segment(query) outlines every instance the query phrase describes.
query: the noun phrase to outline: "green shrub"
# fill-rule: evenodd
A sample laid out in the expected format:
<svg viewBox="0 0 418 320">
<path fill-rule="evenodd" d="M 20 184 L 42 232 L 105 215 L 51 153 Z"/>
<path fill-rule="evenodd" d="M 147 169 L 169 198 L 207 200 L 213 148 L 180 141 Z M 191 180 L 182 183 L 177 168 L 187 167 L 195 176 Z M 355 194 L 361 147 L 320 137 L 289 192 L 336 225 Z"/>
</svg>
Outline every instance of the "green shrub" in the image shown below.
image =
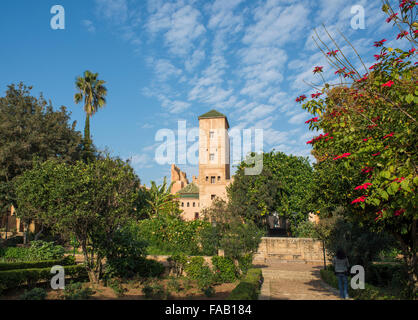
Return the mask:
<svg viewBox="0 0 418 320">
<path fill-rule="evenodd" d="M 138 266 L 137 271 L 137 275 L 141 276 L 142 277 L 150 277 L 154 278 L 155 277 L 159 277 L 164 273 L 165 269 L 164 265 L 161 263 L 155 260 L 147 259 L 143 259 L 139 265 Z"/>
<path fill-rule="evenodd" d="M 317 238 L 318 236 L 314 223 L 308 220 L 305 220 L 301 222 L 296 226 L 295 227 L 291 227 L 292 235 L 296 237 L 303 238 Z"/>
<path fill-rule="evenodd" d="M 75 263 L 75 258 L 72 256 L 67 256 L 67 257 L 57 260 L 52 260 L 33 262 L 18 262 L 0 263 L 0 271 L 10 270 L 23 269 L 44 268 L 51 267 L 55 265 L 67 266 L 68 265 L 74 265 Z"/>
<path fill-rule="evenodd" d="M 45 289 L 41 288 L 34 288 L 28 291 L 26 289 L 24 293 L 18 298 L 21 300 L 45 300 L 47 293 Z"/>
<path fill-rule="evenodd" d="M 239 268 L 241 272 L 241 273 L 245 275 L 252 266 L 253 256 L 253 254 L 252 253 L 248 253 L 241 256 L 238 258 Z"/>
<path fill-rule="evenodd" d="M 237 286 L 231 293 L 228 298 L 230 300 L 257 300 L 259 293 L 263 280 L 261 269 L 257 269 L 253 268 L 254 269 L 249 269 L 246 275 Z"/>
<path fill-rule="evenodd" d="M 56 245 L 52 242 L 48 242 L 41 240 L 32 241 L 28 253 L 29 258 L 31 261 L 50 260 L 59 259 L 63 258 L 65 251 L 63 247 L 59 245 Z"/>
<path fill-rule="evenodd" d="M 71 283 L 66 285 L 64 291 L 64 296 L 66 300 L 86 300 L 90 298 L 94 293 L 94 292 L 90 287 L 86 287 L 82 285 L 84 284 L 80 282 L 74 282 L 76 283 Z"/>
<path fill-rule="evenodd" d="M 212 258 L 212 262 L 214 273 L 214 280 L 218 283 L 230 283 L 235 281 L 237 277 L 237 271 L 234 263 L 232 259 L 226 257 L 214 256 Z"/>
<path fill-rule="evenodd" d="M 167 259 L 168 263 L 169 263 L 170 273 L 177 277 L 182 275 L 188 260 L 188 258 L 186 255 L 182 253 L 178 253 L 171 256 Z"/>
<path fill-rule="evenodd" d="M 12 270 L 0 271 L 0 284 L 2 284 L 3 290 L 14 288 L 24 285 L 34 286 L 37 283 L 43 281 L 50 281 L 51 277 L 50 268 L 44 268 L 22 269 Z M 65 272 L 65 276 L 73 279 L 86 278 L 87 274 L 85 267 L 82 265 L 73 265 L 71 266 L 64 266 Z"/>
<path fill-rule="evenodd" d="M 4 251 L 2 258 L 4 261 L 8 261 L 12 262 L 16 261 L 25 261 L 29 260 L 29 249 L 24 247 L 7 247 Z"/>
<path fill-rule="evenodd" d="M 204 263 L 204 258 L 200 256 L 196 257 L 192 257 L 188 262 L 185 267 L 185 271 L 190 278 L 197 281 L 198 288 L 204 290 L 211 286 L 214 282 L 214 275 L 208 265 Z"/>
<path fill-rule="evenodd" d="M 365 282 L 365 289 L 357 289 L 355 290 L 351 288 L 350 283 L 351 280 L 349 276 L 348 283 L 348 293 L 351 298 L 358 300 L 394 300 L 399 298 L 389 293 L 382 289 L 369 284 Z M 338 290 L 338 280 L 333 271 L 321 269 L 320 272 L 321 278 L 328 284 Z"/>
<path fill-rule="evenodd" d="M 146 299 L 157 300 L 166 300 L 168 297 L 168 293 L 165 291 L 163 286 L 159 284 L 153 284 L 151 285 L 147 285 L 143 287 L 142 291 L 144 294 Z"/>
<path fill-rule="evenodd" d="M 206 297 L 210 297 L 209 298 L 214 296 L 215 295 L 215 291 L 213 287 L 209 287 L 203 290 L 203 291 Z"/>
<path fill-rule="evenodd" d="M 122 297 L 124 296 L 127 289 L 123 287 L 122 282 L 117 279 L 112 279 L 112 280 L 108 282 L 108 286 L 113 290 L 117 297 Z"/>
<path fill-rule="evenodd" d="M 182 288 L 179 282 L 176 278 L 171 277 L 168 282 L 167 285 L 169 289 L 173 291 L 178 293 L 179 292 L 183 289 Z"/>
<path fill-rule="evenodd" d="M 63 247 L 59 245 L 56 245 L 52 242 L 47 242 L 40 240 L 36 241 L 32 241 L 30 248 L 22 247 L 9 247 L 5 249 L 3 254 L 2 259 L 8 262 L 15 262 L 34 261 L 53 260 L 62 259 L 65 251 Z"/>
<path fill-rule="evenodd" d="M 117 231 L 112 239 L 105 248 L 102 253 L 105 258 L 106 256 L 106 273 L 108 277 L 116 277 L 131 278 L 144 269 L 143 263 L 149 263 L 145 261 L 147 243 L 142 238 L 138 225 L 135 223 L 130 223 Z"/>
</svg>

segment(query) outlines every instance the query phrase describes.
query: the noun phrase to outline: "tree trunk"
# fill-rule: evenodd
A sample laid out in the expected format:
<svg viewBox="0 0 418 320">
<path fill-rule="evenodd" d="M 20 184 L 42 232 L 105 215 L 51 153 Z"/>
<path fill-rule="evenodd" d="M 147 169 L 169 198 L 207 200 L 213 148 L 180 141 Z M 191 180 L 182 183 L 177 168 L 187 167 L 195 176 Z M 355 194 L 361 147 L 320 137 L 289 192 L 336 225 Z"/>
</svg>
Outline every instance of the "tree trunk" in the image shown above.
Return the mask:
<svg viewBox="0 0 418 320">
<path fill-rule="evenodd" d="M 84 132 L 84 138 L 86 141 L 90 141 L 90 117 L 88 113 L 86 113 L 85 127 Z"/>
<path fill-rule="evenodd" d="M 35 241 L 37 241 L 39 237 L 42 233 L 44 229 L 44 227 L 42 224 L 40 231 L 37 233 L 36 234 L 34 238 Z"/>
</svg>

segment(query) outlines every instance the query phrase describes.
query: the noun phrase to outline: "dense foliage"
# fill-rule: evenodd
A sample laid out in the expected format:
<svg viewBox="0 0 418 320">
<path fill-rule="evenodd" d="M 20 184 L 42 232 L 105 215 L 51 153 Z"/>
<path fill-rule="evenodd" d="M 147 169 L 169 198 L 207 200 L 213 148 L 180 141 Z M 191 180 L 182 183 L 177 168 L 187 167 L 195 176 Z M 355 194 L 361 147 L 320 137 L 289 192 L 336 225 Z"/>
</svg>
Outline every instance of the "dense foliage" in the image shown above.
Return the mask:
<svg viewBox="0 0 418 320">
<path fill-rule="evenodd" d="M 14 204 L 13 182 L 15 178 L 33 166 L 33 158 L 35 157 L 42 161 L 54 158 L 66 162 L 72 162 L 80 158 L 80 152 L 81 134 L 75 130 L 75 122 L 69 125 L 70 115 L 64 106 L 55 111 L 51 104 L 46 101 L 42 95 L 38 98 L 31 95 L 31 88 L 20 83 L 19 85 L 9 85 L 4 97 L 0 97 L 0 210 L 2 211 Z"/>
<path fill-rule="evenodd" d="M 313 170 L 306 158 L 293 156 L 289 156 L 281 152 L 273 152 L 263 153 L 263 167 L 262 172 L 258 175 L 245 175 L 245 168 L 249 166 L 243 161 L 239 166 L 234 177 L 234 181 L 228 189 L 228 195 L 232 210 L 247 221 L 251 220 L 256 223 L 259 227 L 265 226 L 267 216 L 276 212 L 283 217 L 298 217 L 297 221 L 302 220 L 308 215 L 310 207 L 307 200 L 312 188 L 312 178 Z"/>
<path fill-rule="evenodd" d="M 397 39 L 406 37 L 412 46 L 410 50 L 393 49 L 385 46 L 386 38 L 372 43 L 379 50 L 374 56 L 377 62 L 368 69 L 364 66 L 366 72 L 363 76 L 346 57 L 339 47 L 325 54 L 328 48 L 320 47 L 340 78 L 344 77 L 346 83 L 333 86 L 327 83 L 319 92 L 311 94 L 312 99 L 302 106 L 315 116 L 307 122 L 312 130 L 323 131 L 319 135 L 306 143 L 313 145 L 314 154 L 320 163 L 316 166 L 318 183 L 317 187 L 320 209 L 326 211 L 332 210 L 332 206 L 342 205 L 346 210 L 348 218 L 373 231 L 389 233 L 395 237 L 402 249 L 406 264 L 409 268 L 409 286 L 413 297 L 418 277 L 417 241 L 417 223 L 418 217 L 416 189 L 418 185 L 417 164 L 417 129 L 418 103 L 416 49 L 417 26 L 414 20 L 416 9 L 416 1 L 402 1 L 396 14 L 386 1 L 383 9 L 389 16 L 387 23 L 392 21 L 402 29 Z M 322 76 L 322 67 L 318 67 L 313 71 Z M 307 96 L 301 95 L 296 101 L 304 101 Z M 406 29 L 414 30 L 410 35 Z"/>
<path fill-rule="evenodd" d="M 32 170 L 26 171 L 17 181 L 17 192 L 18 214 L 21 218 L 37 220 L 68 239 L 74 235 L 82 248 L 87 269 L 92 282 L 97 282 L 102 272 L 102 262 L 104 249 L 111 246 L 116 232 L 132 215 L 139 185 L 139 180 L 129 165 L 118 159 L 105 158 L 105 159 L 87 163 L 80 161 L 70 165 L 51 160 L 35 166 Z"/>
</svg>

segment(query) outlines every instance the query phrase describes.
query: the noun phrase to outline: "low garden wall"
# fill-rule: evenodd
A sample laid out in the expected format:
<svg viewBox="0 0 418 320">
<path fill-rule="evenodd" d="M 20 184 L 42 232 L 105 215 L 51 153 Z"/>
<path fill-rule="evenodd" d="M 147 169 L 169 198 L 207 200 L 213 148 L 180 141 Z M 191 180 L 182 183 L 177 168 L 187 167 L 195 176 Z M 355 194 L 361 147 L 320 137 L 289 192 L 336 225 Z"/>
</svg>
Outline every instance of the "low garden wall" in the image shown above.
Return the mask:
<svg viewBox="0 0 418 320">
<path fill-rule="evenodd" d="M 309 238 L 299 238 L 277 237 L 263 237 L 254 258 L 253 264 L 270 262 L 270 260 L 284 262 L 292 262 L 315 263 L 323 263 L 324 257 L 322 241 Z"/>
</svg>

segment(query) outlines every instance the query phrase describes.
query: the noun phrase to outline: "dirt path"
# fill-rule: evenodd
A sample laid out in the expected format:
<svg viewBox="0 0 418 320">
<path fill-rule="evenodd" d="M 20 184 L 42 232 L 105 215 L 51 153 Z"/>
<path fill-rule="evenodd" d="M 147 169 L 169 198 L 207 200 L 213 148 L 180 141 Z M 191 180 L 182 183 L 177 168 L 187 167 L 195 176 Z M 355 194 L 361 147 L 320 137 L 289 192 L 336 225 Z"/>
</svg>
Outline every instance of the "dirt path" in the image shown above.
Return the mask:
<svg viewBox="0 0 418 320">
<path fill-rule="evenodd" d="M 264 281 L 259 298 L 259 300 L 339 300 L 338 293 L 335 289 L 329 286 L 320 279 L 320 270 L 324 266 L 318 265 L 295 263 L 288 263 L 272 262 L 267 265 L 260 266 L 262 270 Z"/>
</svg>

